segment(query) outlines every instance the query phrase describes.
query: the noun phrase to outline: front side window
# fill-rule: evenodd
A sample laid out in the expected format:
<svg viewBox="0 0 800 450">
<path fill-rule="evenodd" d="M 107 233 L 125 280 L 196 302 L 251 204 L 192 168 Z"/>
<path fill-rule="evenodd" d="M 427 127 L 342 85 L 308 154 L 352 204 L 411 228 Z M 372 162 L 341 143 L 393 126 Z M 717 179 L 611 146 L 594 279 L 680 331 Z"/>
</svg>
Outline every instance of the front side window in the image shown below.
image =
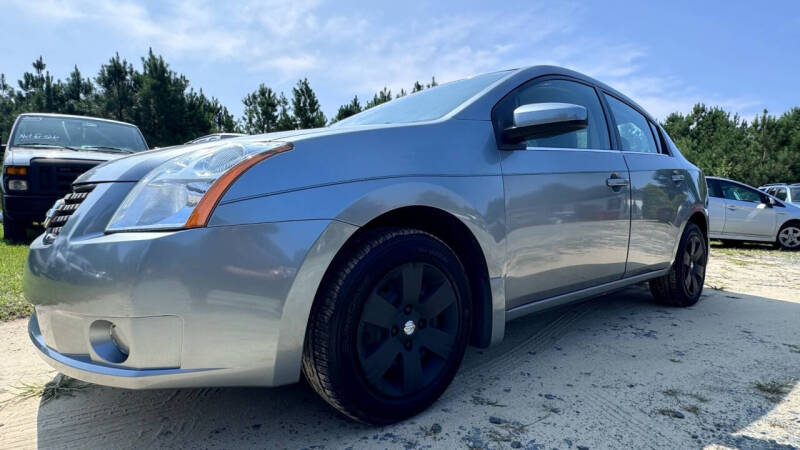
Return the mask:
<svg viewBox="0 0 800 450">
<path fill-rule="evenodd" d="M 787 201 L 790 201 L 796 203 L 800 202 L 800 187 L 791 187 L 790 190 L 790 195 L 791 193 L 790 200 Z"/>
<path fill-rule="evenodd" d="M 761 203 L 761 194 L 755 190 L 736 184 L 728 182 L 721 182 L 721 186 L 723 197 L 729 200 L 733 200 L 757 203 Z"/>
<path fill-rule="evenodd" d="M 646 153 L 659 153 L 653 134 L 648 121 L 644 116 L 631 107 L 619 100 L 606 94 L 607 99 L 619 133 L 622 151 Z"/>
<path fill-rule="evenodd" d="M 559 79 L 533 80 L 522 85 L 503 99 L 495 108 L 493 115 L 496 126 L 499 132 L 513 125 L 513 112 L 517 107 L 528 104 L 543 103 L 565 103 L 583 106 L 587 109 L 588 124 L 586 128 L 552 136 L 526 140 L 522 144 L 526 147 L 585 149 L 610 149 L 610 143 L 606 121 L 601 104 L 594 88 L 578 82 Z"/>
<path fill-rule="evenodd" d="M 786 201 L 787 197 L 787 189 L 785 188 L 778 188 L 775 193 L 774 196 L 781 200 Z"/>
</svg>

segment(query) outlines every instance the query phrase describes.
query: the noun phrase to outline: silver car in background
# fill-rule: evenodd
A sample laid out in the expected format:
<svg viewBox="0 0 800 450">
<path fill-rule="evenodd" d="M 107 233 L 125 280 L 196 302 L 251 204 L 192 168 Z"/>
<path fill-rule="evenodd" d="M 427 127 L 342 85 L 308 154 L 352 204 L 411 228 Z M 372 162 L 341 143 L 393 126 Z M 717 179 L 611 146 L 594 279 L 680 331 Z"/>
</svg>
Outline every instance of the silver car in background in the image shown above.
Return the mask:
<svg viewBox="0 0 800 450">
<path fill-rule="evenodd" d="M 61 372 L 89 382 L 128 388 L 223 386 L 273 386 L 296 382 L 302 374 L 327 402 L 353 419 L 380 425 L 416 415 L 436 400 L 452 381 L 468 344 L 485 347 L 501 341 L 508 320 L 648 280 L 656 301 L 673 306 L 693 306 L 701 296 L 708 253 L 706 184 L 702 172 L 686 160 L 657 122 L 623 94 L 582 74 L 556 67 L 540 66 L 476 76 L 399 98 L 321 129 L 289 131 L 146 152 L 97 167 L 78 179 L 59 214 L 69 217 L 61 229 L 49 229 L 31 245 L 24 281 L 25 296 L 35 305 L 28 332 L 44 359 Z"/>
<path fill-rule="evenodd" d="M 800 206 L 800 183 L 772 183 L 759 187 L 758 189 L 786 203 L 790 203 L 796 206 Z"/>
<path fill-rule="evenodd" d="M 708 210 L 710 219 L 709 234 L 711 238 L 726 241 L 746 241 L 774 243 L 787 250 L 796 250 L 800 248 L 800 208 L 780 200 L 751 186 L 733 180 L 716 177 L 707 177 L 709 196 Z"/>
</svg>

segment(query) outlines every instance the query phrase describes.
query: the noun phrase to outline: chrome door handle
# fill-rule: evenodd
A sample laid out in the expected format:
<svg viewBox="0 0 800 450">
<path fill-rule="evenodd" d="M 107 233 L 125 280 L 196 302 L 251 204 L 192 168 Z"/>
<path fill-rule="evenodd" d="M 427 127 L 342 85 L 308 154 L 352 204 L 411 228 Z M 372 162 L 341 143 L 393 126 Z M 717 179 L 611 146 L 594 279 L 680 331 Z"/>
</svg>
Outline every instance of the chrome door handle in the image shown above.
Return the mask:
<svg viewBox="0 0 800 450">
<path fill-rule="evenodd" d="M 684 179 L 684 175 L 676 174 L 671 176 L 672 180 L 672 181 L 678 183 L 678 182 L 682 182 Z"/>
<path fill-rule="evenodd" d="M 612 188 L 619 187 L 628 186 L 629 184 L 629 179 L 615 177 L 611 176 L 613 177 L 607 179 L 606 182 L 607 186 Z"/>
<path fill-rule="evenodd" d="M 735 210 L 737 209 L 736 206 L 732 205 L 728 205 L 727 208 L 729 210 Z"/>
</svg>

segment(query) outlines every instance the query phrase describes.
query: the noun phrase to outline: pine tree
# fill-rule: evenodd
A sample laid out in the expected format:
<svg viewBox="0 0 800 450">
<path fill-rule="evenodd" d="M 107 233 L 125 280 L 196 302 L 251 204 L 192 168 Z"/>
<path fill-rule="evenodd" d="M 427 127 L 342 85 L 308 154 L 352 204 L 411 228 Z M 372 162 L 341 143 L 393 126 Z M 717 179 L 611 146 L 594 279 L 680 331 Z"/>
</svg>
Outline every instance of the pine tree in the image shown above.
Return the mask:
<svg viewBox="0 0 800 450">
<path fill-rule="evenodd" d="M 340 106 L 334 121 L 335 122 L 339 121 L 356 114 L 362 111 L 362 107 L 356 94 L 351 102 L 345 105 Z"/>
<path fill-rule="evenodd" d="M 431 82 L 426 85 L 427 88 L 430 88 L 438 86 L 438 84 L 433 76 Z"/>
<path fill-rule="evenodd" d="M 419 81 L 415 81 L 413 86 L 412 89 L 411 93 L 415 93 L 423 90 L 424 88 L 424 87 Z"/>
<path fill-rule="evenodd" d="M 150 144 L 156 146 L 170 145 L 181 142 L 185 142 L 198 136 L 197 130 L 186 126 L 186 122 L 190 120 L 185 114 L 187 110 L 187 101 L 185 92 L 189 84 L 186 78 L 173 72 L 161 56 L 156 56 L 150 48 L 147 58 L 142 58 L 142 73 L 134 73 L 134 83 L 136 90 L 136 102 L 134 110 L 134 117 L 135 121 Z"/>
<path fill-rule="evenodd" d="M 249 134 L 269 133 L 278 129 L 279 112 L 280 100 L 274 91 L 262 83 L 257 90 L 249 94 L 242 100 L 245 106 L 244 112 L 241 121 L 242 129 Z"/>
<path fill-rule="evenodd" d="M 83 78 L 77 66 L 76 65 L 61 89 L 64 99 L 64 112 L 71 114 L 90 114 L 94 111 L 91 102 L 91 97 L 94 90 L 94 86 L 89 78 Z"/>
<path fill-rule="evenodd" d="M 381 104 L 392 100 L 392 96 L 391 91 L 386 87 L 385 87 L 373 96 L 373 99 L 368 102 L 364 109 L 368 109 Z"/>
<path fill-rule="evenodd" d="M 96 79 L 100 91 L 96 100 L 101 114 L 119 121 L 127 121 L 132 119 L 133 113 L 132 109 L 136 99 L 136 91 L 134 83 L 135 72 L 133 66 L 125 60 L 120 58 L 119 53 L 110 59 L 108 64 L 102 65 Z"/>
<path fill-rule="evenodd" d="M 321 109 L 316 96 L 307 79 L 299 80 L 297 84 L 293 89 L 292 107 L 296 125 L 300 129 L 324 127 L 326 123 L 326 119 Z"/>
<path fill-rule="evenodd" d="M 278 120 L 276 130 L 279 131 L 293 130 L 298 128 L 291 110 L 288 100 L 283 93 L 281 93 L 278 100 L 279 107 Z"/>
</svg>

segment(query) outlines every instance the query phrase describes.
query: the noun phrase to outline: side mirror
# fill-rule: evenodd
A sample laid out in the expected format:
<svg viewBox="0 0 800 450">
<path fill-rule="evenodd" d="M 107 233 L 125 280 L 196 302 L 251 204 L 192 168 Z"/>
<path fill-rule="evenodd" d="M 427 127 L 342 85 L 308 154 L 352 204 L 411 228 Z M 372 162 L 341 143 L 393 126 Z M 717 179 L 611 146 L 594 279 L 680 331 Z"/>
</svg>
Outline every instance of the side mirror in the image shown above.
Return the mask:
<svg viewBox="0 0 800 450">
<path fill-rule="evenodd" d="M 768 207 L 772 207 L 776 205 L 777 204 L 774 199 L 766 195 L 763 195 L 761 201 Z"/>
<path fill-rule="evenodd" d="M 563 103 L 535 103 L 518 106 L 513 113 L 513 126 L 505 129 L 503 135 L 505 142 L 515 144 L 527 139 L 549 137 L 585 128 L 588 124 L 588 113 L 586 108 L 579 105 Z"/>
</svg>

